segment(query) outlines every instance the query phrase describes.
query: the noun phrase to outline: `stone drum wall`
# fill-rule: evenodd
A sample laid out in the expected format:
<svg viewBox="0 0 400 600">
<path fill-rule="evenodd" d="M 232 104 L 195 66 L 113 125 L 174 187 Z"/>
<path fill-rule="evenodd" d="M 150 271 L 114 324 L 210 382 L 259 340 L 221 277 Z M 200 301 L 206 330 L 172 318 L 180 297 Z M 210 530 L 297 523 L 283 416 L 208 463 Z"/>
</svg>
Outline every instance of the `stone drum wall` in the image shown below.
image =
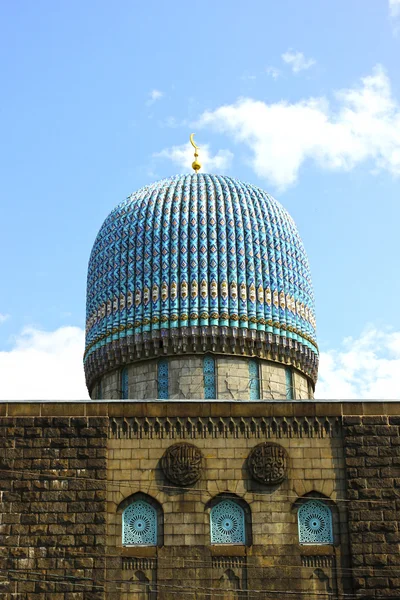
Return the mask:
<svg viewBox="0 0 400 600">
<path fill-rule="evenodd" d="M 126 365 L 123 370 L 116 370 L 102 376 L 91 391 L 91 399 L 150 399 L 159 398 L 171 400 L 193 399 L 246 400 L 264 399 L 269 400 L 304 400 L 312 398 L 314 394 L 312 381 L 302 373 L 289 365 L 285 366 L 277 362 L 254 358 L 252 362 L 255 370 L 252 374 L 249 359 L 242 357 L 210 354 L 206 356 L 213 359 L 215 366 L 211 397 L 205 393 L 205 373 L 204 364 L 205 356 L 199 355 L 195 356 L 165 357 L 158 360 L 150 360 Z M 160 388 L 158 371 L 160 360 L 168 362 L 167 385 L 163 396 Z M 126 380 L 125 389 L 121 379 L 124 370 Z"/>
</svg>

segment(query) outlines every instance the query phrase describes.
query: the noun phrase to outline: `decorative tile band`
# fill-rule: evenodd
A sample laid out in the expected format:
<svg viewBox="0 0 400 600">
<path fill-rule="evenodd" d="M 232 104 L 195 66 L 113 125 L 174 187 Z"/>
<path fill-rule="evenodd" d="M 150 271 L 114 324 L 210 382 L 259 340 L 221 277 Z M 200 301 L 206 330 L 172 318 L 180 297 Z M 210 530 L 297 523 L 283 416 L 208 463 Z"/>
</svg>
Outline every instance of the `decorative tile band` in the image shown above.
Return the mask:
<svg viewBox="0 0 400 600">
<path fill-rule="evenodd" d="M 110 419 L 109 437 L 119 439 L 156 439 L 187 440 L 217 438 L 239 438 L 264 439 L 289 438 L 320 438 L 339 437 L 341 433 L 341 417 L 241 417 L 192 417 L 115 417 Z"/>
</svg>

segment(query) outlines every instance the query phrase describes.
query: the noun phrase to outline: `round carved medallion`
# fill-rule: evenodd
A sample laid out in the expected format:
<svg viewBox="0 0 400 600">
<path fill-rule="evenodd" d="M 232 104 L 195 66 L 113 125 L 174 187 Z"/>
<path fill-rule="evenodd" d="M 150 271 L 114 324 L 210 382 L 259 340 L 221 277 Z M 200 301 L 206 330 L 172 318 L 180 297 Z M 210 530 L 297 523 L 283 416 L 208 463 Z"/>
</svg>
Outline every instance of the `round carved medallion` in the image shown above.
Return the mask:
<svg viewBox="0 0 400 600">
<path fill-rule="evenodd" d="M 198 481 L 201 475 L 202 461 L 202 453 L 196 446 L 186 443 L 178 443 L 168 448 L 161 459 L 161 466 L 167 479 L 179 486 L 186 486 L 191 485 Z"/>
<path fill-rule="evenodd" d="M 248 468 L 252 478 L 261 483 L 268 485 L 275 485 L 280 483 L 286 478 L 288 455 L 285 449 L 281 446 L 274 443 L 264 442 L 254 447 L 250 453 L 247 460 Z"/>
</svg>

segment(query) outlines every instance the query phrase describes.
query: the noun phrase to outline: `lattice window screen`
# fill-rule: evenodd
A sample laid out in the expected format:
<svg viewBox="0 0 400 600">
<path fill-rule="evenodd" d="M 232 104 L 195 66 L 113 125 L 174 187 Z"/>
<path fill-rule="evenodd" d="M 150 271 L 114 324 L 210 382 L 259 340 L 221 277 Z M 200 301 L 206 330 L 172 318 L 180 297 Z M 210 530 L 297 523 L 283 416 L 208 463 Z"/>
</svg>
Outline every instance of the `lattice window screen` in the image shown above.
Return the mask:
<svg viewBox="0 0 400 600">
<path fill-rule="evenodd" d="M 203 364 L 204 386 L 204 399 L 216 399 L 215 369 L 215 359 L 210 356 L 205 356 Z"/>
<path fill-rule="evenodd" d="M 249 368 L 249 384 L 250 400 L 256 400 L 260 399 L 260 388 L 259 369 L 259 365 L 257 360 L 251 359 L 248 364 Z"/>
<path fill-rule="evenodd" d="M 213 507 L 210 514 L 210 522 L 211 544 L 245 544 L 245 522 L 244 511 L 236 502 L 229 500 L 223 500 Z"/>
<path fill-rule="evenodd" d="M 302 544 L 333 544 L 332 514 L 330 508 L 321 502 L 314 500 L 310 500 L 301 506 L 298 512 L 298 519 L 299 541 Z"/>
<path fill-rule="evenodd" d="M 142 500 L 138 500 L 129 505 L 124 511 L 122 517 L 122 545 L 157 545 L 157 514 L 155 509 L 148 503 Z"/>
<path fill-rule="evenodd" d="M 128 399 L 128 369 L 125 367 L 121 372 L 121 399 Z"/>
<path fill-rule="evenodd" d="M 169 393 L 168 370 L 168 359 L 160 359 L 158 362 L 158 399 L 169 399 Z"/>
</svg>

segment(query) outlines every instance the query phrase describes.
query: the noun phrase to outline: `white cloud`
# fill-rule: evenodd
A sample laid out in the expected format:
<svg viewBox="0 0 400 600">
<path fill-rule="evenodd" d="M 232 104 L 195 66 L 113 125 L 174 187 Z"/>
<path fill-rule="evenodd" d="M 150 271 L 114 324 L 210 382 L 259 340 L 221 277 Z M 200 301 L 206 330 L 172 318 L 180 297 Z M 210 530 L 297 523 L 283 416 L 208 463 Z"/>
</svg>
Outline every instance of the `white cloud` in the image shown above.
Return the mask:
<svg viewBox="0 0 400 600">
<path fill-rule="evenodd" d="M 313 58 L 308 59 L 307 60 L 302 52 L 295 52 L 290 49 L 281 55 L 282 60 L 287 64 L 291 66 L 294 73 L 298 73 L 304 70 L 307 70 L 317 63 Z"/>
<path fill-rule="evenodd" d="M 84 331 L 77 327 L 65 326 L 51 332 L 42 331 L 32 327 L 26 328 L 15 338 L 13 346 L 10 351 L 0 351 L 0 371 L 1 375 L 0 390 L 0 400 L 27 399 L 39 400 L 44 399 L 60 400 L 65 399 L 89 399 L 85 383 L 82 359 L 84 348 Z"/>
<path fill-rule="evenodd" d="M 320 360 L 319 377 L 315 395 L 317 399 L 368 399 L 389 400 L 400 399 L 400 332 L 387 332 L 371 327 L 364 331 L 358 339 L 350 338 L 344 339 L 341 350 L 332 350 L 321 353 Z"/>
<path fill-rule="evenodd" d="M 311 159 L 324 169 L 349 171 L 359 164 L 369 160 L 376 171 L 385 170 L 395 176 L 400 176 L 400 106 L 392 95 L 390 81 L 382 67 L 377 66 L 371 75 L 363 78 L 357 86 L 336 92 L 336 109 L 332 108 L 325 97 L 303 99 L 295 103 L 281 102 L 269 104 L 250 98 L 242 98 L 233 104 L 221 106 L 213 111 L 207 111 L 202 114 L 196 126 L 209 126 L 232 137 L 234 141 L 247 145 L 251 151 L 250 163 L 256 174 L 282 189 L 296 182 L 300 168 L 306 160 Z"/>
<path fill-rule="evenodd" d="M 153 89 L 149 94 L 149 98 L 147 102 L 148 105 L 150 105 L 161 99 L 164 95 L 165 94 L 161 91 L 156 89 Z"/>
<path fill-rule="evenodd" d="M 276 80 L 280 75 L 280 71 L 277 68 L 270 66 L 266 68 L 266 73 Z"/>
<path fill-rule="evenodd" d="M 389 8 L 390 16 L 394 18 L 400 17 L 400 0 L 389 0 Z"/>
<path fill-rule="evenodd" d="M 0 324 L 4 323 L 5 321 L 9 319 L 10 315 L 2 313 L 0 313 Z"/>
<path fill-rule="evenodd" d="M 211 172 L 222 171 L 228 168 L 232 161 L 234 155 L 228 150 L 224 149 L 220 150 L 215 154 L 211 154 L 208 143 L 200 146 L 199 149 L 199 162 L 201 163 L 203 172 Z M 178 146 L 175 146 L 164 149 L 160 152 L 153 154 L 154 157 L 161 158 L 166 158 L 170 160 L 186 171 L 191 169 L 191 165 L 194 160 L 194 149 L 189 143 Z"/>
</svg>

